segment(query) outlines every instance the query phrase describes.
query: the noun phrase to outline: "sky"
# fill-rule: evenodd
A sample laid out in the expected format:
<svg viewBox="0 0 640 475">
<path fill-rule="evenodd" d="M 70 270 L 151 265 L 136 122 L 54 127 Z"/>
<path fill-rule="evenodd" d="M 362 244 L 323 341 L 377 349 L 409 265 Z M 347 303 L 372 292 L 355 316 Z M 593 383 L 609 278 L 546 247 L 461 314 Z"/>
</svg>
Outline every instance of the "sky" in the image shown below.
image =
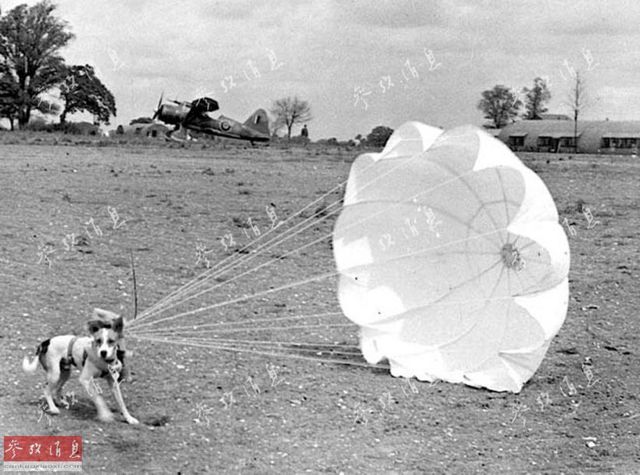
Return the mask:
<svg viewBox="0 0 640 475">
<path fill-rule="evenodd" d="M 342 140 L 369 133 L 374 126 L 385 125 L 395 129 L 409 119 L 445 128 L 486 122 L 477 107 L 482 91 L 501 83 L 517 90 L 532 86 L 535 76 L 547 79 L 552 96 L 548 112 L 569 114 L 566 103 L 575 71 L 581 71 L 586 80 L 589 101 L 583 119 L 640 120 L 640 23 L 640 2 L 601 0 L 529 0 L 517 1 L 491 0 L 223 0 L 170 1 L 166 0 L 60 0 L 55 14 L 66 21 L 76 38 L 61 52 L 68 64 L 91 64 L 115 97 L 118 112 L 111 125 L 126 124 L 133 118 L 152 115 L 162 91 L 166 99 L 192 100 L 204 94 L 217 100 L 222 114 L 243 121 L 257 108 L 270 109 L 274 100 L 293 95 L 310 102 L 313 119 L 308 125 L 311 140 L 334 137 Z M 18 4 L 34 1 L 0 1 L 3 14 Z"/>
</svg>

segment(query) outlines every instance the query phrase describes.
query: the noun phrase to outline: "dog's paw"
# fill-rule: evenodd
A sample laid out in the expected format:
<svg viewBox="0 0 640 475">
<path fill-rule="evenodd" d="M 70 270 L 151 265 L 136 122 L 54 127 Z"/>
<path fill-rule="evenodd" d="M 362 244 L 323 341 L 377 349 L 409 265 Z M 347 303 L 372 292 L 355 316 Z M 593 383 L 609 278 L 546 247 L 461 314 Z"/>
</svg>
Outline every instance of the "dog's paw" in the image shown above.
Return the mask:
<svg viewBox="0 0 640 475">
<path fill-rule="evenodd" d="M 132 417 L 130 417 L 126 419 L 127 423 L 134 425 L 140 424 L 139 423 L 139 422 L 136 418 Z"/>
<path fill-rule="evenodd" d="M 53 406 L 49 406 L 48 410 L 49 414 L 55 415 L 59 415 L 60 414 L 60 410 L 57 407 Z"/>
<path fill-rule="evenodd" d="M 70 405 L 68 401 L 64 398 L 63 397 L 59 397 L 54 399 L 54 404 L 55 402 L 56 406 L 64 407 L 65 409 L 69 409 Z"/>
</svg>

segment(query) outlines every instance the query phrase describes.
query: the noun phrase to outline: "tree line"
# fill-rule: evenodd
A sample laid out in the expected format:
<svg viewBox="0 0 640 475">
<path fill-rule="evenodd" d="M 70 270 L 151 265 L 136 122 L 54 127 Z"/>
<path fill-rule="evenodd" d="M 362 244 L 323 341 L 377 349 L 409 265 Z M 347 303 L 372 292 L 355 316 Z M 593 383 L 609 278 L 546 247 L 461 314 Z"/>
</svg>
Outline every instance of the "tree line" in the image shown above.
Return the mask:
<svg viewBox="0 0 640 475">
<path fill-rule="evenodd" d="M 10 10 L 4 16 L 0 10 L 0 118 L 7 118 L 13 131 L 15 122 L 23 129 L 28 123 L 34 110 L 46 115 L 59 115 L 60 123 L 64 124 L 68 114 L 83 111 L 93 114 L 96 122 L 109 123 L 109 118 L 116 115 L 116 103 L 113 95 L 96 75 L 94 68 L 90 65 L 67 65 L 59 51 L 75 38 L 65 21 L 55 16 L 56 6 L 48 0 L 44 0 L 32 6 L 20 5 Z M 59 90 L 60 105 L 47 99 L 45 94 L 55 89 Z"/>
<path fill-rule="evenodd" d="M 483 91 L 481 99 L 476 106 L 490 122 L 487 127 L 500 129 L 520 116 L 527 120 L 540 120 L 547 111 L 546 103 L 552 98 L 545 78 L 536 77 L 531 88 L 523 88 L 520 95 L 511 88 L 500 84 L 495 86 L 491 89 Z M 520 99 L 524 95 L 524 100 Z"/>
<path fill-rule="evenodd" d="M 547 81 L 540 77 L 535 77 L 532 87 L 524 87 L 519 92 L 500 84 L 495 86 L 491 89 L 483 91 L 481 100 L 477 103 L 477 108 L 483 112 L 484 118 L 491 121 L 484 127 L 500 129 L 519 118 L 527 120 L 540 120 L 548 110 L 546 104 L 551 100 L 551 95 Z M 579 71 L 572 73 L 573 82 L 564 104 L 571 110 L 576 128 L 580 113 L 588 105 L 584 75 Z"/>
</svg>

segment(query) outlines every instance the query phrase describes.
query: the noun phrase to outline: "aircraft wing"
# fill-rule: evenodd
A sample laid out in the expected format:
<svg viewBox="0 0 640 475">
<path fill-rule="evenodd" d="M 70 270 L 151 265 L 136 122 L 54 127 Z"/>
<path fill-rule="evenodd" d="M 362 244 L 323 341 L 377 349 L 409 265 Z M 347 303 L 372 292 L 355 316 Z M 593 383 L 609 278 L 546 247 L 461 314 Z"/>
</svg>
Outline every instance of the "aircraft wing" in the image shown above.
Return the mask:
<svg viewBox="0 0 640 475">
<path fill-rule="evenodd" d="M 213 99 L 206 97 L 196 99 L 191 102 L 191 106 L 189 111 L 185 117 L 183 121 L 183 125 L 187 125 L 194 118 L 205 113 L 215 111 L 219 109 L 219 105 L 217 101 Z"/>
</svg>

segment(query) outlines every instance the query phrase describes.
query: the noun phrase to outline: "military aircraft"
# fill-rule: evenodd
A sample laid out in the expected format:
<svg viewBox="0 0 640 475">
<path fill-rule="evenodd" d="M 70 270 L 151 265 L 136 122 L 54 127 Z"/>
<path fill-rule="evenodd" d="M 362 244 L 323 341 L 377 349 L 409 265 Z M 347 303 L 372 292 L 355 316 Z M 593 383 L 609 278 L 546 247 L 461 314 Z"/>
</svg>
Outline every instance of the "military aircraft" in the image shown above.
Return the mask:
<svg viewBox="0 0 640 475">
<path fill-rule="evenodd" d="M 253 144 L 255 142 L 268 142 L 270 139 L 268 119 L 266 112 L 262 109 L 256 110 L 243 124 L 221 114 L 216 120 L 207 114 L 218 110 L 219 106 L 216 100 L 206 97 L 198 98 L 191 102 L 172 100 L 173 104 L 163 103 L 162 93 L 152 119 L 157 119 L 167 124 L 175 125 L 175 129 L 167 133 L 167 137 L 174 140 L 185 140 L 175 136 L 174 132 L 184 129 L 186 138 L 189 139 L 188 130 L 202 132 L 210 135 L 249 141 Z"/>
</svg>

